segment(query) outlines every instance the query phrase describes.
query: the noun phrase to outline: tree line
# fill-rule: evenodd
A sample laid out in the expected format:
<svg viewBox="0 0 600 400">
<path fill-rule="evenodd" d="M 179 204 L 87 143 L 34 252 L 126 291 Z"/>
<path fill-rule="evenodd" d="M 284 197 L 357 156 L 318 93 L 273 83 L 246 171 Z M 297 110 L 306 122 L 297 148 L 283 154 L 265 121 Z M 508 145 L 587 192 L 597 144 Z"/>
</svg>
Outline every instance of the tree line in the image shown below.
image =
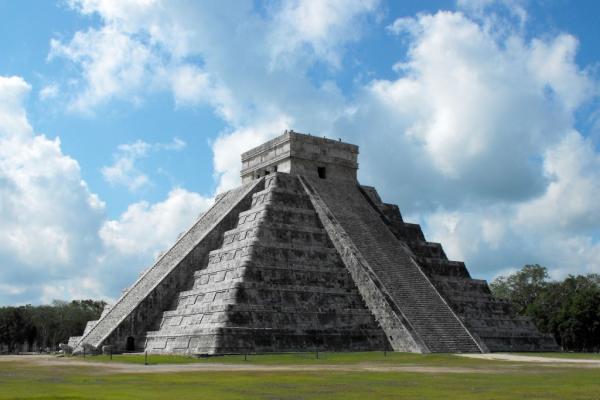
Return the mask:
<svg viewBox="0 0 600 400">
<path fill-rule="evenodd" d="M 67 343 L 70 336 L 81 335 L 88 321 L 98 319 L 106 303 L 102 301 L 86 300 L 76 300 L 69 302 L 55 300 L 49 305 L 31 306 L 33 305 L 0 307 L 0 351 L 9 352 L 38 349 L 45 349 L 56 350 L 59 343 Z"/>
<path fill-rule="evenodd" d="M 564 351 L 600 351 L 600 275 L 596 274 L 569 276 L 561 281 L 550 280 L 546 267 L 535 264 L 524 266 L 521 270 L 509 275 L 496 278 L 490 285 L 493 295 L 511 302 L 513 314 L 530 317 L 541 332 L 551 334 Z M 6 307 L 0 307 L 0 351 L 20 351 L 24 348 L 31 349 L 35 347 L 55 350 L 59 343 L 66 343 L 70 336 L 81 335 L 88 321 L 98 319 L 106 303 L 102 301 L 86 300 L 76 300 L 69 302 L 55 300 L 51 305 Z"/>
<path fill-rule="evenodd" d="M 552 334 L 561 348 L 566 351 L 581 351 L 596 352 L 600 351 L 600 275 L 596 274 L 569 276 L 561 281 L 550 280 L 546 268 L 537 264 L 525 266 L 518 272 L 495 279 L 490 285 L 493 294 L 497 297 L 505 299 L 512 303 L 513 314 L 531 317 L 538 328 L 541 332 Z"/>
</svg>

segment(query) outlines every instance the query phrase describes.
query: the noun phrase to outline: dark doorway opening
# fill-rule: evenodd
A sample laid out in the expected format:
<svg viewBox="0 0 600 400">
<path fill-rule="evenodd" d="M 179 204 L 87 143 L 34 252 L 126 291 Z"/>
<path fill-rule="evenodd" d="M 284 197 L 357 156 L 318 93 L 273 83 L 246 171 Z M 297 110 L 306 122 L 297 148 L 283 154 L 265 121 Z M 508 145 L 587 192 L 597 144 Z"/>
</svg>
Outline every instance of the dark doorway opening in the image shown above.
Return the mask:
<svg viewBox="0 0 600 400">
<path fill-rule="evenodd" d="M 326 179 L 326 168 L 324 167 L 317 167 L 317 170 L 319 178 L 324 179 Z"/>
<path fill-rule="evenodd" d="M 134 351 L 135 349 L 135 341 L 134 337 L 129 336 L 126 340 L 126 351 Z"/>
</svg>

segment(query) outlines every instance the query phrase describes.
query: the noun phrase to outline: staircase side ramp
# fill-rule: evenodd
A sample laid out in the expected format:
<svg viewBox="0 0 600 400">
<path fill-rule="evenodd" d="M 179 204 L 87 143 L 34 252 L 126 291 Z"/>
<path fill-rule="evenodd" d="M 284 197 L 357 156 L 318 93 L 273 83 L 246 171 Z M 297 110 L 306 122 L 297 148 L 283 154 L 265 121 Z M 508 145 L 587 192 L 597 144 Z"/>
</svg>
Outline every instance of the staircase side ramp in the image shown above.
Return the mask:
<svg viewBox="0 0 600 400">
<path fill-rule="evenodd" d="M 80 338 L 74 350 L 81 351 L 84 344 L 97 349 L 122 325 L 129 322 L 124 330 L 140 332 L 142 336 L 153 321 L 153 316 L 143 315 L 137 315 L 134 321 L 127 321 L 144 302 L 150 302 L 142 313 L 153 312 L 160 316 L 165 307 L 169 306 L 174 296 L 181 290 L 185 289 L 185 284 L 193 279 L 193 269 L 198 267 L 197 263 L 205 257 L 214 245 L 216 240 L 220 240 L 222 232 L 230 227 L 224 226 L 224 221 L 229 220 L 234 224 L 241 209 L 250 207 L 251 195 L 262 187 L 264 180 L 260 179 L 220 195 L 209 209 L 201 215 L 194 225 L 178 239 L 176 243 L 164 254 L 123 294 L 107 313 L 100 318 L 94 326 Z M 142 325 L 142 329 L 133 326 L 137 324 Z M 242 207 L 241 203 L 249 203 Z M 190 267 L 190 263 L 197 264 Z"/>
<path fill-rule="evenodd" d="M 448 305 L 413 259 L 410 250 L 394 236 L 379 214 L 367 201 L 355 182 L 335 182 L 302 177 L 302 181 L 329 235 L 353 277 L 367 304 L 386 332 L 394 349 L 398 351 L 431 352 L 480 352 L 484 350 Z"/>
</svg>

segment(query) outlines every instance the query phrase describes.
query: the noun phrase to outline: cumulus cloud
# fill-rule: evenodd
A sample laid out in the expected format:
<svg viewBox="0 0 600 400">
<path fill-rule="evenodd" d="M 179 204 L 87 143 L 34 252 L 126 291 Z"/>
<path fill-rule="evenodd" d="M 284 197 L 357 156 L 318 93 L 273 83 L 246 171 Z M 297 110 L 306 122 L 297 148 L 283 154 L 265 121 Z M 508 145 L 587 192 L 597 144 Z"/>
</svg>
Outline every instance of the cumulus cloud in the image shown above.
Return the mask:
<svg viewBox="0 0 600 400">
<path fill-rule="evenodd" d="M 103 23 L 98 29 L 77 32 L 71 40 L 53 40 L 51 56 L 55 59 L 61 55 L 81 70 L 80 86 L 74 88 L 76 103 L 93 110 L 97 105 L 112 98 L 131 98 L 139 100 L 154 90 L 171 91 L 177 106 L 210 106 L 228 125 L 215 143 L 221 143 L 225 136 L 241 131 L 257 131 L 270 119 L 275 126 L 282 118 L 299 122 L 298 130 L 330 134 L 334 119 L 345 111 L 345 100 L 333 80 L 313 84 L 307 72 L 313 64 L 320 62 L 333 64 L 341 62 L 344 52 L 344 44 L 359 39 L 359 27 L 366 17 L 377 12 L 377 1 L 357 2 L 341 2 L 337 1 L 274 3 L 263 13 L 258 12 L 251 1 L 240 2 L 234 9 L 222 3 L 203 3 L 186 2 L 165 4 L 157 1 L 124 2 L 80 0 L 69 3 L 82 13 L 99 15 Z M 230 187 L 233 181 L 229 178 L 239 173 L 236 168 L 225 173 L 220 170 L 214 171 L 225 180 L 217 184 L 219 188 Z M 230 156 L 214 148 L 215 155 L 214 165 L 237 165 L 226 160 Z M 131 57 L 113 57 L 111 53 L 119 54 L 122 49 L 138 50 L 139 60 Z M 107 46 L 100 45 L 103 36 L 115 35 L 115 51 L 109 50 L 111 40 L 104 40 Z M 124 85 L 119 84 L 122 75 Z"/>
<path fill-rule="evenodd" d="M 210 79 L 208 75 L 197 67 L 190 65 L 183 65 L 174 72 L 172 85 L 174 97 L 177 104 L 190 105 L 198 104 L 199 102 L 204 101 L 210 96 L 213 91 L 210 83 Z"/>
<path fill-rule="evenodd" d="M 200 214 L 212 204 L 213 198 L 200 195 L 181 188 L 174 188 L 168 194 L 164 200 L 154 203 L 143 201 L 131 204 L 118 218 L 104 221 L 98 235 L 102 238 L 104 252 L 98 261 L 98 271 L 93 275 L 96 280 L 102 283 L 104 297 L 115 298 L 120 295 L 120 291 L 126 288 L 134 282 L 140 274 L 150 267 L 161 254 L 169 249 L 178 238 L 196 221 Z"/>
<path fill-rule="evenodd" d="M 527 263 L 535 262 L 549 267 L 553 276 L 559 278 L 571 273 L 599 273 L 600 261 L 597 256 L 600 245 L 600 211 L 596 200 L 600 194 L 600 156 L 590 140 L 573 131 L 564 137 L 558 144 L 547 151 L 543 161 L 544 171 L 550 182 L 543 194 L 527 201 L 501 205 L 479 205 L 452 211 L 440 209 L 423 217 L 432 239 L 443 242 L 448 254 L 457 259 L 467 259 L 476 267 L 476 271 L 492 276 L 515 269 Z"/>
<path fill-rule="evenodd" d="M 217 138 L 213 144 L 214 160 L 213 168 L 218 180 L 219 184 L 216 191 L 218 193 L 231 189 L 239 185 L 241 181 L 240 177 L 241 163 L 240 154 L 263 143 L 268 140 L 280 134 L 285 130 L 292 125 L 292 119 L 283 115 L 263 123 L 247 128 L 242 128 L 222 135 Z"/>
<path fill-rule="evenodd" d="M 189 227 L 195 220 L 200 212 L 209 207 L 213 200 L 181 188 L 174 188 L 163 202 L 152 204 L 144 201 L 130 205 L 124 213 L 116 220 L 105 221 L 100 231 L 100 235 L 107 247 L 125 255 L 144 255 L 149 253 L 156 256 L 158 251 L 166 250 L 173 241 L 182 231 L 182 227 Z M 148 235 L 150 227 L 152 234 Z"/>
<path fill-rule="evenodd" d="M 140 91 L 154 84 L 150 81 L 152 76 L 161 74 L 160 68 L 152 52 L 140 38 L 130 36 L 113 26 L 105 26 L 100 29 L 91 28 L 86 31 L 77 32 L 69 43 L 63 43 L 55 39 L 51 40 L 50 60 L 62 57 L 72 61 L 77 65 L 81 72 L 81 78 L 75 84 L 79 91 L 75 94 L 68 106 L 73 110 L 89 113 L 97 106 L 113 98 L 136 103 L 140 101 Z"/>
<path fill-rule="evenodd" d="M 82 177 L 78 162 L 62 152 L 59 138 L 51 139 L 35 133 L 28 120 L 23 103 L 31 88 L 21 77 L 0 77 L 0 222 L 0 304 L 48 302 L 57 298 L 63 299 L 88 297 L 109 299 L 117 297 L 126 282 L 131 282 L 143 267 L 151 264 L 157 253 L 167 249 L 174 241 L 179 233 L 192 224 L 200 213 L 212 203 L 212 199 L 178 188 L 173 189 L 164 200 L 153 204 L 147 202 L 133 203 L 118 219 L 110 220 L 106 219 L 104 202 L 89 189 Z M 186 143 L 176 137 L 172 142 L 149 144 L 139 141 L 119 149 L 135 158 L 151 151 L 181 150 Z"/>
<path fill-rule="evenodd" d="M 128 144 L 122 144 L 118 146 L 116 154 L 113 155 L 114 161 L 110 166 L 105 166 L 101 168 L 101 172 L 105 180 L 113 185 L 122 185 L 126 187 L 131 191 L 135 191 L 141 188 L 151 184 L 150 178 L 138 167 L 137 163 L 140 159 L 145 158 L 152 152 L 163 150 L 176 151 L 182 150 L 186 146 L 185 142 L 178 138 L 174 138 L 171 143 L 154 143 L 150 144 L 141 140 Z"/>
<path fill-rule="evenodd" d="M 534 226 L 534 230 L 551 230 L 555 229 L 563 232 L 567 235 L 571 233 L 583 233 L 600 234 L 600 208 L 597 201 L 600 197 L 600 154 L 597 153 L 591 140 L 583 138 L 578 132 L 572 131 L 562 139 L 558 145 L 548 150 L 544 158 L 544 172 L 550 181 L 544 194 L 519 206 L 516 220 L 522 229 L 529 230 Z"/>
<path fill-rule="evenodd" d="M 91 192 L 81 177 L 79 163 L 61 152 L 59 138 L 52 140 L 42 135 L 36 135 L 28 122 L 23 105 L 24 98 L 32 89 L 21 77 L 0 77 L 0 221 L 0 263 L 7 267 L 0 269 L 0 281 L 13 287 L 3 298 L 34 296 L 36 291 L 49 282 L 77 273 L 77 268 L 89 265 L 100 246 L 97 235 L 104 213 L 104 203 Z"/>
<path fill-rule="evenodd" d="M 526 40 L 519 29 L 494 29 L 498 16 L 490 15 L 483 20 L 473 19 L 459 12 L 440 12 L 396 20 L 387 29 L 409 41 L 408 55 L 394 66 L 399 75 L 395 80 L 373 80 L 367 87 L 352 121 L 360 127 L 375 120 L 381 121 L 381 146 L 363 146 L 371 160 L 363 174 L 384 188 L 385 197 L 402 199 L 404 211 L 414 214 L 424 225 L 431 239 L 442 242 L 451 258 L 467 260 L 476 275 L 493 276 L 500 270 L 506 271 L 536 261 L 551 268 L 556 277 L 576 271 L 600 271 L 600 264 L 590 256 L 599 246 L 598 208 L 595 203 L 600 185 L 597 174 L 598 153 L 592 143 L 575 130 L 576 111 L 597 96 L 597 82 L 575 62 L 578 41 L 572 35 L 564 34 Z M 390 188 L 383 183 L 395 177 L 399 184 Z M 376 158 L 377 153 L 390 156 Z"/>
<path fill-rule="evenodd" d="M 597 150 L 575 126 L 580 108 L 597 97 L 598 82 L 576 62 L 578 39 L 565 33 L 534 37 L 523 32 L 529 15 L 519 1 L 459 1 L 460 12 L 440 12 L 401 18 L 386 25 L 391 38 L 409 46 L 406 54 L 398 52 L 394 78 L 373 77 L 366 85 L 357 80 L 349 94 L 341 92 L 333 79 L 314 79 L 312 67 L 324 64 L 330 72 L 344 67 L 344 51 L 347 44 L 360 39 L 360 25 L 379 12 L 377 2 L 303 2 L 276 3 L 259 13 L 250 0 L 224 12 L 221 4 L 170 3 L 168 7 L 160 1 L 119 2 L 104 0 L 74 0 L 69 3 L 82 13 L 99 15 L 102 26 L 75 34 L 70 41 L 53 41 L 51 57 L 70 60 L 81 72 L 73 103 L 75 108 L 91 109 L 111 99 L 133 99 L 136 103 L 152 90 L 170 90 L 177 106 L 210 106 L 228 125 L 212 143 L 218 191 L 239 184 L 239 153 L 289 128 L 344 139 L 361 145 L 360 181 L 377 186 L 386 201 L 398 202 L 404 212 L 422 222 L 431 239 L 443 242 L 451 258 L 465 259 L 476 276 L 487 276 L 532 262 L 547 264 L 557 275 L 575 271 L 600 271 L 594 256 L 599 248 L 597 210 L 593 203 L 598 191 Z M 103 240 L 108 243 L 138 215 L 153 214 L 153 205 L 140 203 L 131 213 L 103 227 Z M 136 57 L 111 57 L 113 39 L 116 54 L 131 52 Z M 126 250 L 126 241 L 116 241 L 113 248 Z"/>
<path fill-rule="evenodd" d="M 481 24 L 458 12 L 440 12 L 435 14 L 425 14 L 392 26 L 409 41 L 409 52 L 396 65 L 397 79 L 375 79 L 365 87 L 350 118 L 339 120 L 338 129 L 348 132 L 376 131 L 377 141 L 356 133 L 356 140 L 364 143 L 362 177 L 386 188 L 386 195 L 401 199 L 408 213 L 428 211 L 440 207 L 454 208 L 470 203 L 526 200 L 543 193 L 549 180 L 543 171 L 542 160 L 546 150 L 560 141 L 573 127 L 574 111 L 593 96 L 595 83 L 574 61 L 577 43 L 569 34 L 527 41 L 516 31 L 510 37 L 496 35 Z M 384 182 L 393 177 L 400 183 L 391 187 Z"/>
<path fill-rule="evenodd" d="M 337 67 L 341 66 L 340 56 L 342 52 L 340 46 L 350 41 L 357 40 L 360 36 L 360 27 L 361 19 L 377 10 L 379 1 L 375 0 L 360 1 L 350 0 L 325 0 L 321 1 L 301 0 L 283 2 L 274 14 L 274 28 L 269 36 L 272 58 L 272 66 L 275 66 L 287 57 L 298 58 L 313 55 Z"/>
<path fill-rule="evenodd" d="M 138 159 L 146 156 L 150 145 L 147 143 L 139 140 L 131 144 L 122 144 L 118 146 L 118 153 L 114 157 L 113 165 L 102 167 L 101 172 L 105 180 L 111 184 L 116 185 L 125 185 L 129 190 L 134 191 L 150 183 L 149 178 L 136 167 L 135 163 Z"/>
</svg>

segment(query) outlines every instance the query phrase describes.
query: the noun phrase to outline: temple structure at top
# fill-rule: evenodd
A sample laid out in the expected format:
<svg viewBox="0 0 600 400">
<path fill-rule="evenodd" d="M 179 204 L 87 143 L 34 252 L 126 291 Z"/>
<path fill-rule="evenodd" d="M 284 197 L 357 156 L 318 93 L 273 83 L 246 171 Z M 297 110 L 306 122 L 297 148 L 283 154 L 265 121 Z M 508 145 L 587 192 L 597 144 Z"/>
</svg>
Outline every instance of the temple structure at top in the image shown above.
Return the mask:
<svg viewBox="0 0 600 400">
<path fill-rule="evenodd" d="M 383 202 L 375 188 L 357 182 L 359 147 L 339 141 L 287 131 L 280 136 L 242 154 L 242 186 L 217 196 L 214 204 L 112 305 L 106 307 L 99 320 L 89 322 L 81 336 L 71 338 L 69 345 L 74 351 L 100 351 L 105 346 L 111 346 L 113 351 L 147 351 L 151 353 L 221 354 L 256 352 L 389 350 L 426 353 L 435 352 L 549 351 L 558 349 L 551 336 L 540 334 L 529 318 L 513 316 L 509 304 L 493 297 L 485 280 L 472 279 L 463 262 L 449 260 L 440 244 L 427 241 L 419 225 L 405 222 L 397 205 Z"/>
<path fill-rule="evenodd" d="M 334 140 L 312 136 L 287 130 L 284 134 L 242 154 L 242 166 L 241 175 L 243 184 L 275 172 L 279 172 L 310 177 L 333 180 L 339 180 L 357 182 L 358 158 L 358 146 Z"/>
</svg>

